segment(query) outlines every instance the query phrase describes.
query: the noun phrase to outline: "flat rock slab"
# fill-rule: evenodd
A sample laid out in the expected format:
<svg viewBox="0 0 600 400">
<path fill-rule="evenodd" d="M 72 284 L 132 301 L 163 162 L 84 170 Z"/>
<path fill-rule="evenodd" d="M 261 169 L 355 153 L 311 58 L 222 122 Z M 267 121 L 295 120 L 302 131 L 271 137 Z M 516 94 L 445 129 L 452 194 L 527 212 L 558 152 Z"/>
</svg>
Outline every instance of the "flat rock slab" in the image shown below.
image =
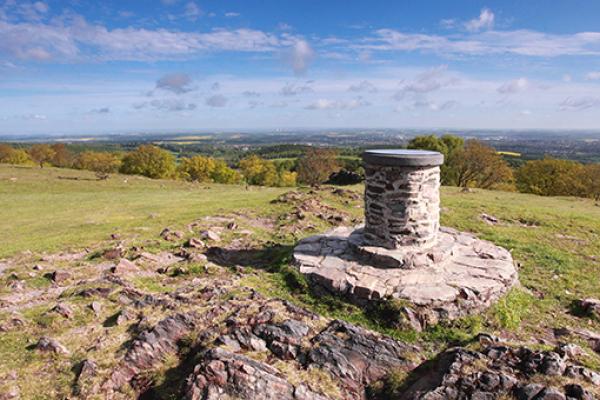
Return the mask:
<svg viewBox="0 0 600 400">
<path fill-rule="evenodd" d="M 412 303 L 423 325 L 432 324 L 444 319 L 451 319 L 478 312 L 488 307 L 518 282 L 518 275 L 511 256 L 507 250 L 469 234 L 446 228 L 441 228 L 438 244 L 427 248 L 407 247 L 405 254 L 397 250 L 392 253 L 382 249 L 379 253 L 377 248 L 360 246 L 361 227 L 340 227 L 321 235 L 312 236 L 299 242 L 294 251 L 294 263 L 316 288 L 343 295 L 354 303 L 363 304 L 385 298 L 401 299 Z"/>
</svg>

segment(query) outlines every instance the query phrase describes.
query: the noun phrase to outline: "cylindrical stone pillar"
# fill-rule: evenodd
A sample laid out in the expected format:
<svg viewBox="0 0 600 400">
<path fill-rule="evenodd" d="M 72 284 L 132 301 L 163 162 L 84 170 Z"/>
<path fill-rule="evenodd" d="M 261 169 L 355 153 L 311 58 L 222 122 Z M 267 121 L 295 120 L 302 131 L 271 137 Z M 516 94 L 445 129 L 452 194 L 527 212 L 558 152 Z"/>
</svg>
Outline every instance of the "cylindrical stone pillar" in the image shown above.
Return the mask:
<svg viewBox="0 0 600 400">
<path fill-rule="evenodd" d="M 416 150 L 368 150 L 362 154 L 365 172 L 365 217 L 364 240 L 367 245 L 395 249 L 405 246 L 428 246 L 435 243 L 439 227 L 439 209 L 440 167 L 445 159 L 439 152 Z"/>
</svg>

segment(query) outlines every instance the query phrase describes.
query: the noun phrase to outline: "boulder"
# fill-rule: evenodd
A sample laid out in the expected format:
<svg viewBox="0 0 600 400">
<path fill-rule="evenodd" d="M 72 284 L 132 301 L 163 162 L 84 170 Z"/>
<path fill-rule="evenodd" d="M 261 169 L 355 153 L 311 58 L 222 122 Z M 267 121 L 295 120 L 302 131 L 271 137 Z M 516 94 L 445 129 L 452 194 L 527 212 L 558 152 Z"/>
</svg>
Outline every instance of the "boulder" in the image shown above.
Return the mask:
<svg viewBox="0 0 600 400">
<path fill-rule="evenodd" d="M 124 258 L 122 258 L 115 266 L 111 268 L 111 272 L 115 274 L 125 274 L 138 271 L 138 267 L 132 262 Z"/>
<path fill-rule="evenodd" d="M 56 340 L 48 337 L 41 337 L 36 345 L 36 349 L 45 352 L 52 352 L 58 354 L 62 354 L 67 355 L 70 353 L 67 348 L 60 343 Z"/>
<path fill-rule="evenodd" d="M 56 283 L 60 283 L 65 281 L 71 278 L 71 274 L 65 271 L 61 271 L 57 270 L 51 274 L 51 279 Z"/>
</svg>

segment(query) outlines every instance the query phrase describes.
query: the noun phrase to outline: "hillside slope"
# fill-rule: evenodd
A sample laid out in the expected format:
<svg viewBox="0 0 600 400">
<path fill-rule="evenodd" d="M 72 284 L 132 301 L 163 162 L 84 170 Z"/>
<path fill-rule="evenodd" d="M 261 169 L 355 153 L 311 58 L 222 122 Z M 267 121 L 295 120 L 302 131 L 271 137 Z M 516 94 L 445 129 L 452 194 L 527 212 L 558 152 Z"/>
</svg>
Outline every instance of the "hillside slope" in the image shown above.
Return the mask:
<svg viewBox="0 0 600 400">
<path fill-rule="evenodd" d="M 211 389 L 250 399 L 266 387 L 282 398 L 417 398 L 416 393 L 468 389 L 430 382 L 455 379 L 456 368 L 473 377 L 477 390 L 497 394 L 528 389 L 540 395 L 545 386 L 573 394 L 579 384 L 598 397 L 599 377 L 590 371 L 600 369 L 600 335 L 600 320 L 584 315 L 577 302 L 581 299 L 600 296 L 600 208 L 588 200 L 569 198 L 545 198 L 521 194 L 478 190 L 466 194 L 454 188 L 442 188 L 442 224 L 471 232 L 509 249 L 519 264 L 521 284 L 486 313 L 417 332 L 394 319 L 401 304 L 387 303 L 367 311 L 330 296 L 316 296 L 288 264 L 291 248 L 299 238 L 336 226 L 359 224 L 362 215 L 360 187 L 288 190 L 235 186 L 197 185 L 116 175 L 108 181 L 96 181 L 84 171 L 1 167 L 0 172 L 0 225 L 3 233 L 0 266 L 0 394 L 0 398 L 108 398 L 130 398 L 141 394 L 143 398 L 197 398 Z M 482 371 L 493 376 L 500 363 L 519 384 L 495 390 L 481 380 Z M 556 357 L 563 357 L 552 374 L 544 365 L 557 364 Z M 348 366 L 338 361 L 348 357 L 355 361 Z M 432 365 L 439 377 L 427 377 Z M 465 346 L 458 350 L 443 351 L 456 344 Z M 499 356 L 497 339 L 505 346 Z M 535 365 L 522 369 L 513 365 Z M 239 384 L 252 381 L 259 386 Z"/>
</svg>

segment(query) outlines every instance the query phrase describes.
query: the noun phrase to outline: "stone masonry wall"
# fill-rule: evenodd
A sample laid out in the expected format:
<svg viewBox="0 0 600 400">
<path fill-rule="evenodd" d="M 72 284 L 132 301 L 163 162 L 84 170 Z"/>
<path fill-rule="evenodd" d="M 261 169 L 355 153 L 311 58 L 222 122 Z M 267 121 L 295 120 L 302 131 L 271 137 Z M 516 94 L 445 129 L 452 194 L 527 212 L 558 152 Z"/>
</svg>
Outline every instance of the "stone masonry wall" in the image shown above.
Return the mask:
<svg viewBox="0 0 600 400">
<path fill-rule="evenodd" d="M 392 249 L 413 245 L 424 246 L 435 243 L 439 225 L 439 209 L 440 167 L 418 167 L 382 166 L 371 164 L 365 164 L 365 223 L 364 238 L 367 244 Z"/>
</svg>

